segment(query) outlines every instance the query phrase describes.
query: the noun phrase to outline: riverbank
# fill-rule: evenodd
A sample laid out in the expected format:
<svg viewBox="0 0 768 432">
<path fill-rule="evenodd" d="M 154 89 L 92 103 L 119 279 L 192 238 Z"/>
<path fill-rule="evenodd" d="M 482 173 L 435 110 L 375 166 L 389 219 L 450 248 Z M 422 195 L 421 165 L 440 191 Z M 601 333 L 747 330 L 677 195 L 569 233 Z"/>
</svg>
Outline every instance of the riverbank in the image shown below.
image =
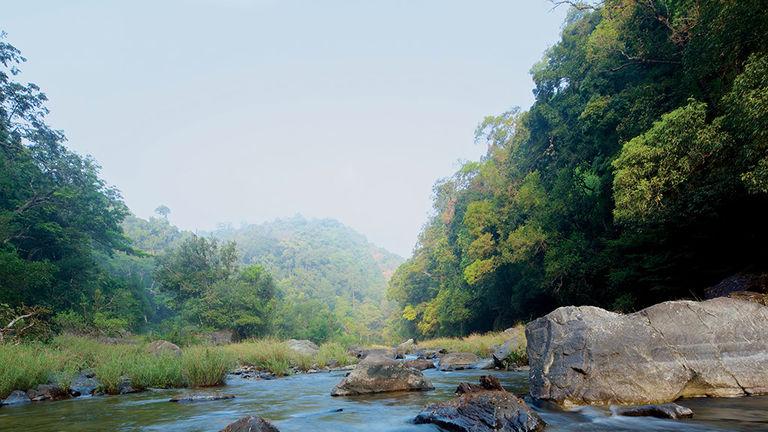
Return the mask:
<svg viewBox="0 0 768 432">
<path fill-rule="evenodd" d="M 297 373 L 343 367 L 356 363 L 357 359 L 349 347 L 333 342 L 321 344 L 312 354 L 302 354 L 292 349 L 287 342 L 274 339 L 258 339 L 224 345 L 194 345 L 183 347 L 178 351 L 150 352 L 150 341 L 137 337 L 107 342 L 80 336 L 60 335 L 48 343 L 26 343 L 18 345 L 0 345 L 0 401 L 16 390 L 26 391 L 42 384 L 52 384 L 66 392 L 86 373 L 98 383 L 95 392 L 110 394 L 138 391 L 153 388 L 166 389 L 177 388 L 212 387 L 225 384 L 228 373 L 236 371 L 259 371 L 270 377 L 281 377 Z M 511 329 L 506 332 L 496 332 L 459 338 L 444 338 L 422 341 L 410 348 L 409 353 L 425 350 L 449 352 L 469 352 L 488 359 L 496 348 L 511 338 Z M 511 351 L 517 355 L 525 352 L 524 335 L 521 342 Z M 357 348 L 357 352 L 386 347 Z M 523 327 L 515 327 L 514 332 L 519 335 Z"/>
</svg>

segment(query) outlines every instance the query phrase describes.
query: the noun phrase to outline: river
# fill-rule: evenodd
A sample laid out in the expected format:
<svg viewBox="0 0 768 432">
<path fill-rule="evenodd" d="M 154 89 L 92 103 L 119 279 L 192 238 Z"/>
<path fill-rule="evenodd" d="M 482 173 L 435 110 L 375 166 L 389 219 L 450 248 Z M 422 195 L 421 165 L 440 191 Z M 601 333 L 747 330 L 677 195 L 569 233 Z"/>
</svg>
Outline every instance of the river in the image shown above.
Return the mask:
<svg viewBox="0 0 768 432">
<path fill-rule="evenodd" d="M 222 392 L 236 394 L 236 399 L 181 404 L 168 402 L 169 397 L 186 392 L 182 390 L 155 390 L 132 395 L 88 397 L 54 402 L 44 402 L 0 408 L 0 431 L 46 432 L 55 431 L 217 431 L 243 416 L 253 414 L 268 418 L 283 432 L 325 431 L 330 432 L 360 431 L 379 432 L 418 432 L 439 431 L 435 426 L 411 424 L 411 420 L 426 403 L 449 399 L 460 381 L 477 382 L 477 377 L 490 371 L 469 371 L 445 372 L 428 369 L 425 373 L 436 387 L 435 391 L 420 393 L 399 393 L 349 398 L 334 398 L 329 395 L 331 389 L 343 376 L 345 372 L 335 372 L 298 375 L 269 381 L 247 380 L 232 375 Z M 588 407 L 568 412 L 550 408 L 536 408 L 549 426 L 548 431 L 768 431 L 768 396 L 730 399 L 691 399 L 679 402 L 695 411 L 695 419 L 674 421 L 649 418 L 612 417 L 608 409 Z M 520 394 L 527 392 L 527 372 L 490 372 L 498 376 L 508 390 Z"/>
</svg>

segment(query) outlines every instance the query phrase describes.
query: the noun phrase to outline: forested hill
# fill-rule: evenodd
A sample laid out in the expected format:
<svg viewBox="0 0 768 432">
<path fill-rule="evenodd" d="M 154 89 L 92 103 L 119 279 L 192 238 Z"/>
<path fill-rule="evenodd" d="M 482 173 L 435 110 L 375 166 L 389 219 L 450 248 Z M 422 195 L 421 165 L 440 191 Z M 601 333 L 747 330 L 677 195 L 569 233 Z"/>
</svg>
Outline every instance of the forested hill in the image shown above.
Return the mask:
<svg viewBox="0 0 768 432">
<path fill-rule="evenodd" d="M 243 263 L 248 264 L 260 264 L 267 268 L 285 289 L 334 304 L 337 297 L 347 298 L 351 303 L 367 300 L 379 301 L 383 299 L 388 279 L 403 259 L 396 255 L 372 244 L 361 234 L 335 220 L 329 219 L 307 219 L 299 216 L 255 225 L 249 225 L 239 228 L 224 228 L 205 234 L 223 241 L 235 241 Z"/>
<path fill-rule="evenodd" d="M 666 299 L 701 296 L 703 288 L 739 271 L 764 271 L 768 265 L 768 222 L 768 10 L 763 0 L 607 0 L 603 2 L 555 2 L 576 5 L 566 21 L 561 38 L 532 69 L 535 102 L 528 111 L 514 110 L 486 118 L 477 129 L 477 139 L 488 144 L 488 154 L 480 161 L 467 163 L 453 176 L 439 181 L 435 188 L 434 214 L 420 235 L 414 256 L 399 268 L 392 279 L 389 294 L 401 306 L 400 331 L 418 335 L 455 334 L 499 328 L 549 312 L 562 304 L 591 304 L 619 310 L 631 310 Z"/>
</svg>

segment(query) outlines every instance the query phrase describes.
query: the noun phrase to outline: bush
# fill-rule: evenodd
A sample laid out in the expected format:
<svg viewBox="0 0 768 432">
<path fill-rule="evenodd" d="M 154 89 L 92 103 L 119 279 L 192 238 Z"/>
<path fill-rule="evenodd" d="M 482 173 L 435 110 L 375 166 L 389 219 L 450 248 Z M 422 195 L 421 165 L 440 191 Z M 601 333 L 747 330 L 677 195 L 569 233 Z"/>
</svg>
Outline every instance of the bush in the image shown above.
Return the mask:
<svg viewBox="0 0 768 432">
<path fill-rule="evenodd" d="M 235 364 L 233 356 L 221 348 L 196 346 L 187 348 L 182 355 L 182 370 L 184 377 L 189 385 L 193 387 L 206 387 L 224 385 L 227 374 Z"/>
<path fill-rule="evenodd" d="M 320 346 L 320 349 L 316 357 L 316 362 L 319 367 L 324 367 L 334 365 L 338 367 L 345 366 L 352 364 L 357 360 L 349 355 L 348 351 L 342 344 L 335 342 L 329 342 Z"/>
<path fill-rule="evenodd" d="M 290 373 L 290 368 L 297 360 L 303 362 L 303 359 L 293 353 L 284 342 L 281 342 L 274 339 L 260 339 L 226 346 L 225 348 L 240 364 L 252 366 L 260 369 L 269 371 L 278 376 L 283 376 Z"/>
</svg>

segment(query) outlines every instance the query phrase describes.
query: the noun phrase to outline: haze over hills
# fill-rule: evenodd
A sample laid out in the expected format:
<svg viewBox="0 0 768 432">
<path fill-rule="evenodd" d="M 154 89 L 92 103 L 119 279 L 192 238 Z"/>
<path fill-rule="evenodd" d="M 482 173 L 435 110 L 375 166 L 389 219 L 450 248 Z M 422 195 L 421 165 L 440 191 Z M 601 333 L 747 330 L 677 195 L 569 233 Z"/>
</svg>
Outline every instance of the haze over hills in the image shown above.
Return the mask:
<svg viewBox="0 0 768 432">
<path fill-rule="evenodd" d="M 367 300 L 382 301 L 389 277 L 405 259 L 369 242 L 365 236 L 334 219 L 308 219 L 298 215 L 293 217 L 255 225 L 248 225 L 238 228 L 224 228 L 204 234 L 223 241 L 235 241 L 243 264 L 260 264 L 267 268 L 285 289 L 291 290 L 334 303 L 333 298 L 346 297 L 351 303 Z"/>
</svg>

